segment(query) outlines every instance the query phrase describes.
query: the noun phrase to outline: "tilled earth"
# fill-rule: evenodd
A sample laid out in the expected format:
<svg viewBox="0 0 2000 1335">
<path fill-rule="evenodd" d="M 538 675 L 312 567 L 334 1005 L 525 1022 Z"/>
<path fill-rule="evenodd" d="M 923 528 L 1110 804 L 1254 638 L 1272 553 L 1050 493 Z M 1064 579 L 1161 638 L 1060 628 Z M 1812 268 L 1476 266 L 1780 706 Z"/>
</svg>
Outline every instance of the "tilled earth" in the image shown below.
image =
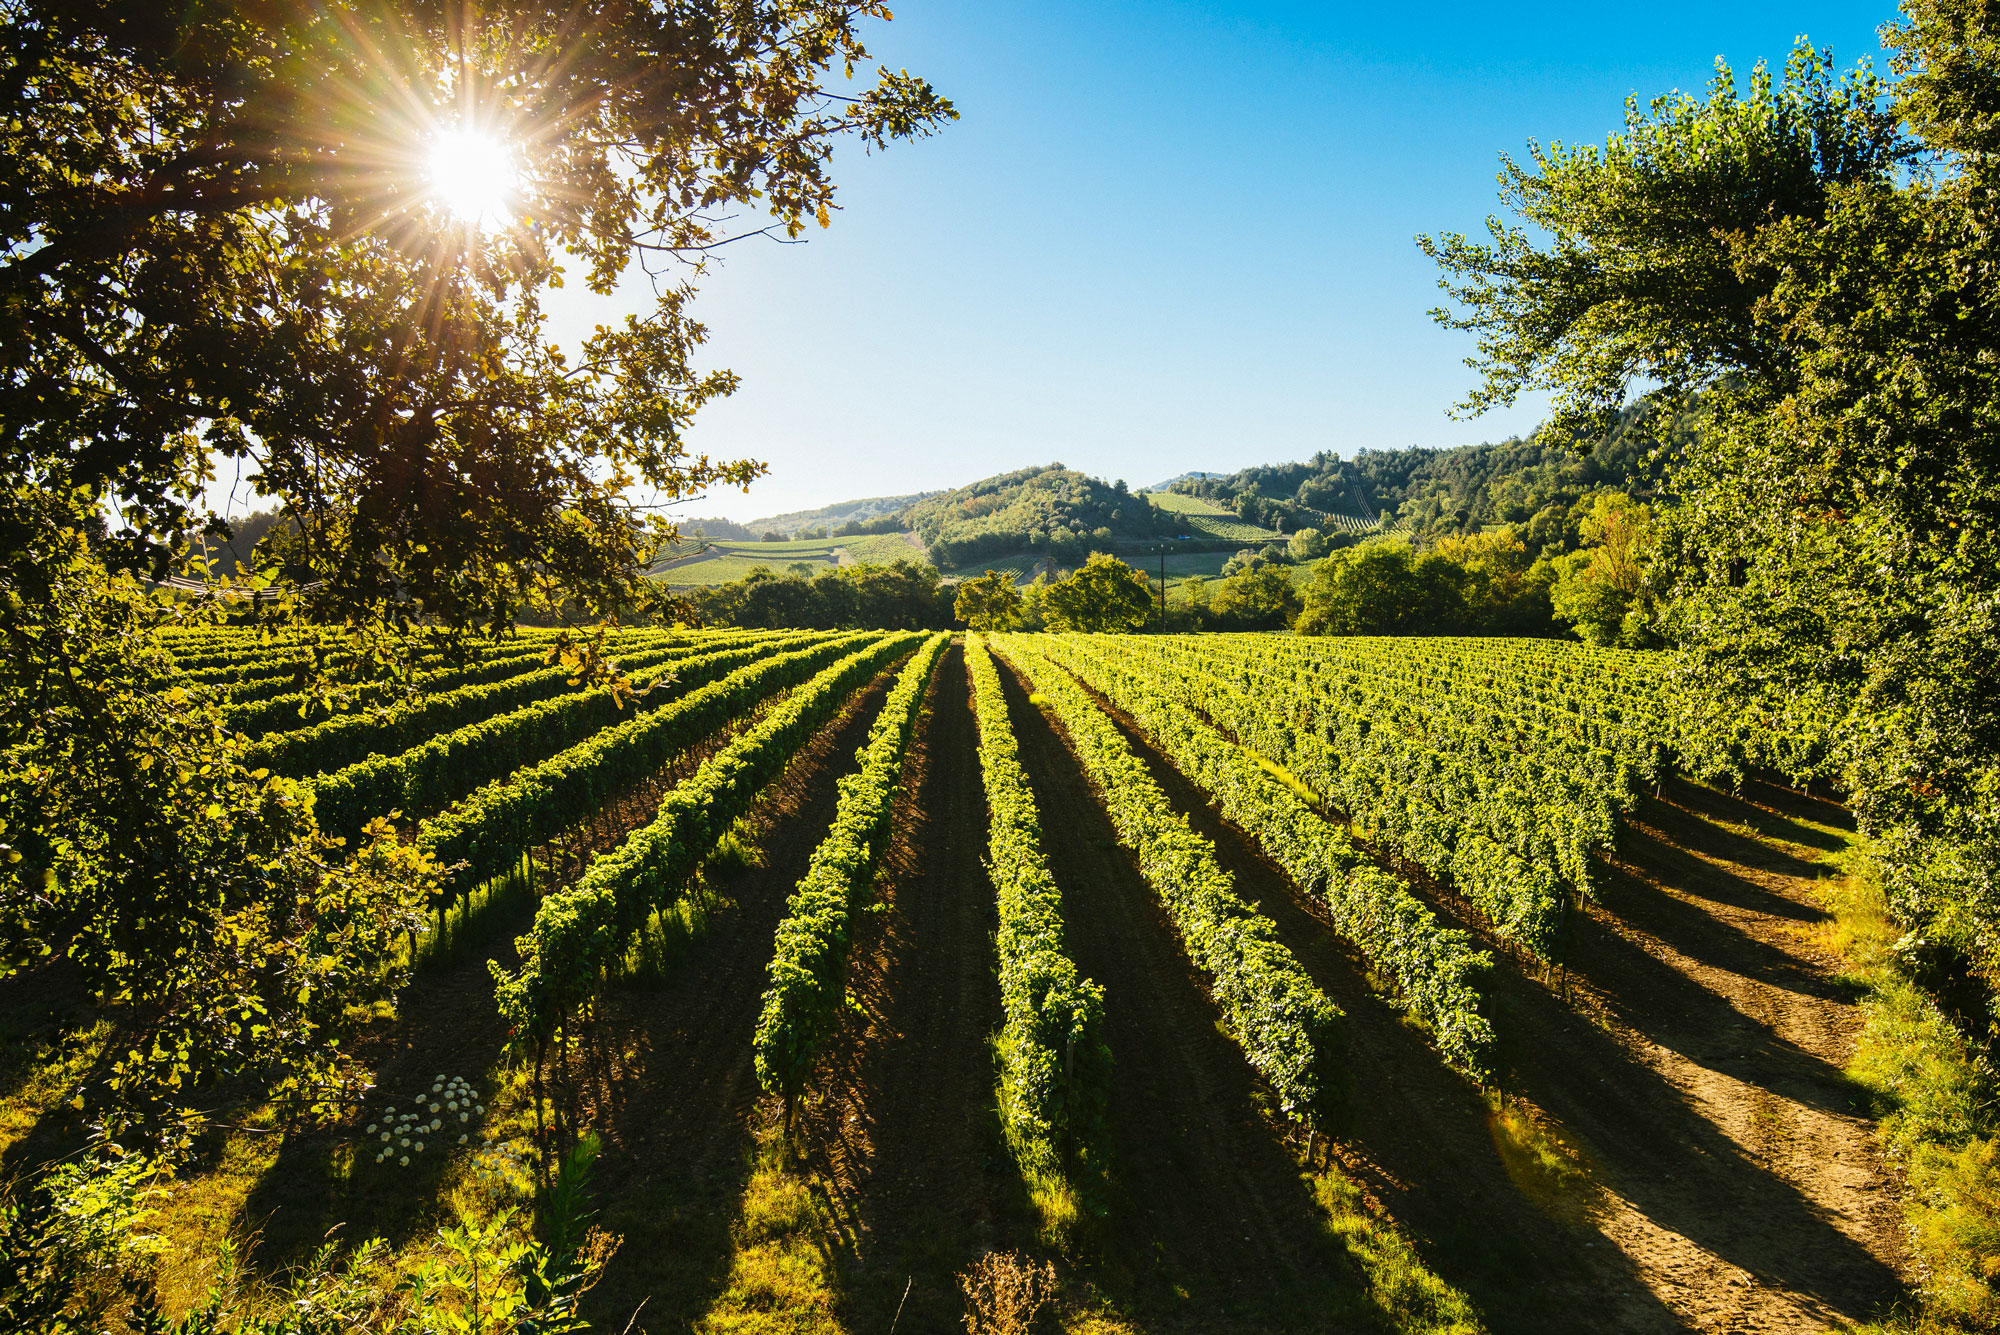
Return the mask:
<svg viewBox="0 0 2000 1335">
<path fill-rule="evenodd" d="M 1879 1313 L 1908 1280 L 1894 1184 L 1857 1093 L 1842 1076 L 1860 1021 L 1821 937 L 1817 885 L 1845 814 L 1834 805 L 1754 782 L 1740 798 L 1678 781 L 1632 812 L 1558 975 L 1531 968 L 1496 944 L 1488 988 L 1500 1041 L 1493 1088 L 1481 1090 L 1443 1067 L 1421 1034 L 1380 997 L 1319 910 L 1127 726 L 1164 790 L 1346 1016 L 1331 1151 L 1441 1276 L 1470 1295 L 1494 1331 L 1804 1331 L 1837 1327 Z M 1000 1025 L 977 735 L 961 651 L 942 659 L 906 768 L 872 910 L 861 915 L 852 955 L 851 1008 L 803 1117 L 807 1162 L 839 1227 L 837 1316 L 848 1331 L 943 1332 L 964 1328 L 955 1276 L 988 1249 L 1035 1250 L 1033 1221 L 997 1131 L 991 1037 Z M 1083 974 L 1104 986 L 1114 1077 L 1107 1133 L 1110 1196 L 1070 1275 L 1139 1330 L 1369 1329 L 1355 1266 L 1327 1233 L 1264 1087 L 1218 1026 L 1216 1009 L 1060 734 L 1005 669 L 1002 677 L 1064 903 L 1069 946 Z M 662 984 L 612 988 L 598 1020 L 616 1075 L 599 1085 L 588 1114 L 607 1141 L 596 1184 L 601 1223 L 626 1239 L 590 1306 L 609 1328 L 681 1332 L 707 1308 L 729 1267 L 730 1231 L 760 1105 L 750 1047 L 783 904 L 831 822 L 837 791 L 886 689 L 885 677 L 796 759 L 753 814 L 761 863 L 717 884 L 715 912 Z M 421 981 L 398 1028 L 369 1051 L 385 1087 L 443 1070 L 483 1070 L 504 1042 L 480 958 Z M 357 1202 L 293 1190 L 252 1200 L 275 1252 L 294 1256 Z M 287 1149 L 305 1179 L 324 1181 L 325 1145 Z M 607 839 L 647 817 L 652 791 L 622 805 Z M 1482 933 L 1481 924 L 1418 882 L 1445 921 Z M 1531 1163 L 1535 1146 L 1553 1150 L 1558 1172 Z"/>
</svg>

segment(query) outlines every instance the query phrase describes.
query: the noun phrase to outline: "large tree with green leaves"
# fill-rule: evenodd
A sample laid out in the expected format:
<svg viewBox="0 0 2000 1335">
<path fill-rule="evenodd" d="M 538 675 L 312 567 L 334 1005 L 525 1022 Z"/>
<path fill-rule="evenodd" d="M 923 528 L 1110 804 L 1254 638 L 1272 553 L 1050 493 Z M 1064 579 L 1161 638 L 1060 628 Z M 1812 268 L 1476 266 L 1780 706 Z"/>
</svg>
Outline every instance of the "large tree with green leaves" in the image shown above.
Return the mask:
<svg viewBox="0 0 2000 1335">
<path fill-rule="evenodd" d="M 1803 737 L 1824 744 L 1823 770 L 1841 778 L 1887 867 L 1898 963 L 1934 995 L 1980 1052 L 1992 1047 L 2000 983 L 2000 477 L 2000 318 L 1992 295 L 2000 261 L 2000 11 L 1982 0 L 1906 0 L 1903 22 L 1885 29 L 1893 76 L 1835 75 L 1829 58 L 1801 45 L 1780 82 L 1760 69 L 1742 91 L 1724 69 L 1705 99 L 1675 96 L 1628 108 L 1626 129 L 1602 146 L 1537 148 L 1503 173 L 1504 198 L 1522 222 L 1493 221 L 1488 239 L 1424 238 L 1458 304 L 1439 318 L 1479 336 L 1472 410 L 1512 401 L 1523 389 L 1552 390 L 1558 439 L 1586 438 L 1636 385 L 1656 381 L 1670 407 L 1698 402 L 1700 429 L 1678 463 L 1656 532 L 1666 625 L 1685 651 L 1691 683 L 1717 712 L 1762 718 L 1777 761 Z M 1991 1270 L 1959 1274 L 1990 1314 L 2000 1312 Z M 1999 1130 L 1979 1111 L 1957 1120 L 1958 1146 Z"/>
<path fill-rule="evenodd" d="M 954 616 L 973 630 L 985 632 L 1010 630 L 1019 622 L 1025 612 L 1025 602 L 1012 573 L 988 570 L 984 575 L 965 579 L 959 583 L 954 602 Z"/>
<path fill-rule="evenodd" d="M 1585 432 L 1601 422 L 1635 383 L 1652 379 L 1684 403 L 1699 392 L 1704 428 L 1678 468 L 1661 536 L 1675 630 L 1720 708 L 1747 698 L 1789 729 L 1819 729 L 1865 820 L 1896 852 L 1898 906 L 1929 943 L 2000 985 L 2000 856 L 2000 560 L 2000 323 L 1993 318 L 1989 279 L 2000 259 L 2000 17 L 1970 0 L 1916 0 L 1889 36 L 1896 79 L 1833 74 L 1829 58 L 1801 46 L 1780 82 L 1758 70 L 1744 94 L 1723 71 L 1705 101 L 1679 95 L 1629 109 L 1627 129 L 1603 147 L 1534 149 L 1531 166 L 1507 165 L 1506 202 L 1547 238 L 1495 220 L 1489 240 L 1425 239 L 1460 305 L 1440 318 L 1478 333 L 1481 384 L 1465 405 L 1478 410 L 1535 387 L 1554 391 L 1553 433 Z"/>
<path fill-rule="evenodd" d="M 924 81 L 890 70 L 849 90 L 843 78 L 867 60 L 860 25 L 888 13 L 877 0 L 486 5 L 474 0 L 353 0 L 249 6 L 12 0 L 0 9 L 0 79 L 9 109 L 0 132 L 0 420 L 7 438 L 0 484 L 85 489 L 117 505 L 117 554 L 162 563 L 178 538 L 209 521 L 198 501 L 204 468 L 238 468 L 298 525 L 288 565 L 311 586 L 304 601 L 323 616 L 406 607 L 437 621 L 502 623 L 539 587 L 602 610 L 629 594 L 644 546 L 639 499 L 675 500 L 760 470 L 691 452 L 684 434 L 695 411 L 737 382 L 693 361 L 704 332 L 688 305 L 705 256 L 756 219 L 783 236 L 828 223 L 835 199 L 828 159 L 842 136 L 875 144 L 928 131 L 954 112 Z M 637 263 L 653 278 L 653 307 L 564 350 L 549 337 L 542 298 L 564 280 L 606 294 Z"/>
<path fill-rule="evenodd" d="M 1152 596 L 1148 580 L 1130 565 L 1109 554 L 1098 553 L 1065 578 L 1045 586 L 1040 595 L 1045 623 L 1050 630 L 1095 633 L 1132 631 L 1144 625 L 1151 614 Z"/>
<path fill-rule="evenodd" d="M 297 1085 L 307 1105 L 339 1087 L 330 1052 L 347 1006 L 383 993 L 386 942 L 421 901 L 428 870 L 381 830 L 361 857 L 318 840 L 303 791 L 245 770 L 211 698 L 175 684 L 155 627 L 188 613 L 135 580 L 168 575 L 223 525 L 204 501 L 212 470 L 225 470 L 277 501 L 286 542 L 247 582 L 280 585 L 276 609 L 367 628 L 505 629 L 530 602 L 589 619 L 640 601 L 660 505 L 757 475 L 760 464 L 707 458 L 686 439 L 694 413 L 737 381 L 695 361 L 704 332 L 689 303 L 715 247 L 756 231 L 792 237 L 831 220 L 833 146 L 928 134 L 955 113 L 923 80 L 887 68 L 867 76 L 863 26 L 889 16 L 878 0 L 616 0 L 587 5 L 401 0 L 165 5 L 123 0 L 6 0 L 0 9 L 0 632 L 0 931 L 9 967 L 65 953 L 118 1015 L 123 1061 L 107 1088 L 125 1110 L 163 1115 L 212 1075 L 265 1070 Z M 657 298 L 643 311 L 566 348 L 551 336 L 543 301 L 564 281 L 607 295 L 637 267 Z M 362 635 L 364 664 L 396 652 Z"/>
</svg>

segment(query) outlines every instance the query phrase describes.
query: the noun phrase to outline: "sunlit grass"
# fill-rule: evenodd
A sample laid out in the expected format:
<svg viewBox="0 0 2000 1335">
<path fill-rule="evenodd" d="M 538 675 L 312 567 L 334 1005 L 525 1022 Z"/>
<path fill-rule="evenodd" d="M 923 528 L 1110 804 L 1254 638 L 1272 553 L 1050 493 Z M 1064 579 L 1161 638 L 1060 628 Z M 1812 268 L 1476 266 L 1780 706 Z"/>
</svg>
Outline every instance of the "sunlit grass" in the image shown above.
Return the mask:
<svg viewBox="0 0 2000 1335">
<path fill-rule="evenodd" d="M 1314 1199 L 1324 1213 L 1329 1234 L 1344 1247 L 1365 1278 L 1368 1300 L 1384 1317 L 1390 1328 L 1404 1335 L 1473 1335 L 1486 1329 L 1469 1298 L 1426 1267 L 1418 1253 L 1388 1220 L 1370 1209 L 1361 1189 L 1336 1168 L 1312 1170 L 1308 1176 Z"/>
<path fill-rule="evenodd" d="M 844 1330 L 835 1313 L 840 1294 L 832 1259 L 841 1245 L 838 1223 L 824 1203 L 807 1170 L 788 1165 L 781 1119 L 772 1112 L 758 1126 L 751 1170 L 730 1235 L 733 1252 L 724 1289 L 694 1328 L 706 1335 L 835 1335 Z"/>
<path fill-rule="evenodd" d="M 15 1055 L 24 1068 L 18 1084 L 0 1102 L 0 1154 L 12 1149 L 68 1098 L 105 1049 L 114 1031 L 110 1021 L 101 1018 L 88 1028 L 60 1034 L 37 1043 L 33 1050 Z"/>
</svg>

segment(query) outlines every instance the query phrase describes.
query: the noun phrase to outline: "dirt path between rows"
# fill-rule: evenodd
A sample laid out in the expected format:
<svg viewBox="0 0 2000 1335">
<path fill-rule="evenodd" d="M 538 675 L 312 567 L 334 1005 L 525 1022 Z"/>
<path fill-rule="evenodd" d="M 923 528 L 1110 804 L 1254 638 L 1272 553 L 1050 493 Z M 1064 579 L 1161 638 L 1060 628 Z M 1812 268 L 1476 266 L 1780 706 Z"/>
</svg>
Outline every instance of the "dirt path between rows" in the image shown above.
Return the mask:
<svg viewBox="0 0 2000 1335">
<path fill-rule="evenodd" d="M 1623 1071 L 1593 1091 L 1572 1050 L 1527 1048 L 1514 1054 L 1523 1085 L 1578 1137 L 1595 1160 L 1604 1189 L 1600 1225 L 1687 1329 L 1809 1332 L 1875 1315 L 1900 1292 L 1907 1262 L 1894 1181 L 1882 1162 L 1864 1099 L 1842 1074 L 1862 1021 L 1815 926 L 1825 918 L 1813 884 L 1826 872 L 1814 854 L 1838 846 L 1839 839 L 1788 818 L 1789 811 L 1824 826 L 1845 820 L 1839 808 L 1753 781 L 1742 799 L 1679 781 L 1630 817 L 1601 898 L 1580 930 L 1573 956 L 1578 1008 L 1594 1020 L 1585 1050 L 1614 1043 Z"/>
<path fill-rule="evenodd" d="M 616 987 L 604 998 L 602 1024 L 622 1051 L 624 1074 L 589 1120 L 606 1142 L 594 1181 L 600 1224 L 625 1239 L 603 1280 L 586 1300 L 586 1315 L 596 1326 L 622 1331 L 642 1302 L 646 1304 L 634 1330 L 682 1330 L 705 1310 L 727 1272 L 730 1252 L 729 1222 L 747 1177 L 750 1119 L 759 1096 L 751 1046 L 777 927 L 790 894 L 830 825 L 838 797 L 836 778 L 849 770 L 893 676 L 886 672 L 850 702 L 846 712 L 803 749 L 750 813 L 762 862 L 721 884 L 730 903 L 716 912 L 666 984 L 656 988 Z"/>
<path fill-rule="evenodd" d="M 955 1280 L 982 1252 L 1025 1245 L 1017 1181 L 1003 1151 L 993 1113 L 994 1069 L 987 1039 L 1002 1023 L 992 941 L 996 894 L 984 868 L 986 810 L 963 650 L 954 647 L 940 661 L 902 777 L 875 894 L 879 909 L 862 914 L 853 940 L 849 993 L 862 1007 L 832 1043 L 813 1083 L 822 1099 L 805 1118 L 812 1163 L 851 1226 L 852 1252 L 843 1259 L 839 1316 L 849 1330 L 924 1333 L 962 1331 L 963 1302 Z"/>
<path fill-rule="evenodd" d="M 1269 1118 L 1266 1092 L 1239 1050 L 1218 1028 L 1219 1015 L 1154 896 L 1124 850 L 1072 752 L 1051 724 L 1027 700 L 1018 678 L 1002 663 L 1003 689 L 1042 820 L 1045 850 L 1063 897 L 1067 942 L 1081 973 L 1105 986 L 1106 1037 L 1114 1063 L 1107 1138 L 1113 1184 L 1101 1284 L 1149 1331 L 1367 1329 L 1358 1274 L 1323 1231 L 1323 1219 L 1301 1181 L 1299 1167 Z"/>
<path fill-rule="evenodd" d="M 1551 989 L 1489 940 L 1499 961 L 1485 988 L 1501 1039 L 1496 1066 L 1501 1096 L 1589 1176 L 1553 1187 L 1549 1178 L 1522 1171 L 1523 1145 L 1473 1087 L 1443 1069 L 1426 1043 L 1369 992 L 1314 907 L 1112 710 L 1169 794 L 1319 982 L 1347 1012 L 1345 1157 L 1441 1275 L 1470 1292 L 1495 1330 L 1817 1331 L 1876 1316 L 1901 1293 L 1907 1267 L 1896 1197 L 1858 1091 L 1842 1075 L 1861 1021 L 1818 934 L 1817 854 L 1841 843 L 1820 827 L 1846 820 L 1839 807 L 1754 782 L 1743 799 L 1681 781 L 1635 812 L 1605 875 L 1600 900 L 1577 922 L 1566 981 Z M 1479 929 L 1433 896 L 1445 921 Z"/>
<path fill-rule="evenodd" d="M 1322 909 L 1304 896 L 1243 831 L 1223 819 L 1204 794 L 1158 753 L 1126 716 L 1106 708 L 1181 815 L 1216 846 L 1218 862 L 1235 880 L 1237 890 L 1272 919 L 1281 939 L 1344 1013 L 1339 1063 L 1344 1076 L 1332 1127 L 1342 1164 L 1384 1207 L 1434 1271 L 1472 1296 L 1495 1331 L 1658 1329 L 1660 1312 L 1619 1298 L 1638 1288 L 1636 1271 L 1614 1248 L 1591 1246 L 1601 1239 L 1580 1212 L 1539 1203 L 1514 1183 L 1496 1146 L 1496 1116 L 1476 1085 L 1445 1067 L 1422 1033 L 1370 987 L 1358 958 L 1335 935 Z"/>
</svg>

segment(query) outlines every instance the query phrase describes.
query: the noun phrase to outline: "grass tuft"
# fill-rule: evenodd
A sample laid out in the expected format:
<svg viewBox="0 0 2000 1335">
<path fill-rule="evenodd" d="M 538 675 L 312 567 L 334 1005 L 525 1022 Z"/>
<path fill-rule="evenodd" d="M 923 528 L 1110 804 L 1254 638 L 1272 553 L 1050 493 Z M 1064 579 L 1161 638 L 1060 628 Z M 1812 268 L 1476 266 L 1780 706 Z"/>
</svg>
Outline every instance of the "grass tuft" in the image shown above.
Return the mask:
<svg viewBox="0 0 2000 1335">
<path fill-rule="evenodd" d="M 704 1335 L 832 1335 L 843 1330 L 835 1314 L 840 1295 L 832 1258 L 843 1245 L 836 1223 L 808 1172 L 788 1166 L 781 1118 L 772 1110 L 757 1129 L 750 1174 L 731 1233 L 733 1252 L 724 1289 L 694 1329 Z"/>
</svg>

